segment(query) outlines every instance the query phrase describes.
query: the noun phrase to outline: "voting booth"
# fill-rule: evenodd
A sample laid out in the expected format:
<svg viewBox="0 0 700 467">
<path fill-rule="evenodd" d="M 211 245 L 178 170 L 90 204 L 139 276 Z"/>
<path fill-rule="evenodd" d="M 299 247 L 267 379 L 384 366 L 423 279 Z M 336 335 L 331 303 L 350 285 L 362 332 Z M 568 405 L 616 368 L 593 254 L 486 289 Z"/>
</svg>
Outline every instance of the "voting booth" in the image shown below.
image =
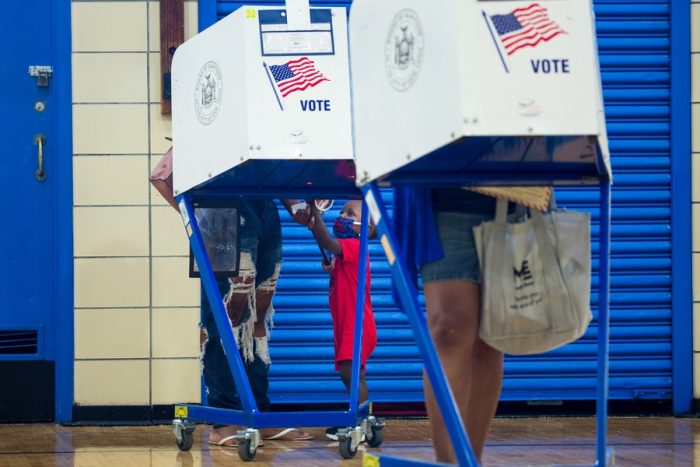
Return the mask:
<svg viewBox="0 0 700 467">
<path fill-rule="evenodd" d="M 174 189 L 177 194 L 206 187 L 210 190 L 220 187 L 270 189 L 275 190 L 282 186 L 291 190 L 308 186 L 347 186 L 355 172 L 344 167 L 353 159 L 347 31 L 347 16 L 345 8 L 308 8 L 308 1 L 303 9 L 244 6 L 180 46 L 174 58 L 172 76 L 174 154 Z M 336 166 L 337 174 L 323 169 Z"/>
<path fill-rule="evenodd" d="M 251 461 L 262 443 L 259 428 L 299 426 L 339 427 L 339 450 L 341 457 L 352 458 L 363 438 L 374 448 L 383 442 L 383 421 L 370 415 L 368 402 L 358 404 L 361 334 L 365 294 L 359 294 L 353 362 L 349 409 L 320 412 L 260 412 L 256 404 L 215 277 L 237 276 L 238 239 L 236 233 L 239 222 L 236 201 L 242 198 L 324 199 L 361 197 L 355 182 L 353 152 L 346 8 L 309 8 L 308 0 L 287 0 L 285 7 L 244 6 L 177 48 L 172 71 L 173 113 L 173 178 L 174 190 L 193 254 L 191 274 L 200 276 L 212 310 L 243 410 L 233 410 L 191 405 L 176 406 L 173 430 L 181 451 L 192 447 L 195 420 L 250 427 L 237 434 L 239 457 Z M 367 263 L 367 225 L 365 221 L 359 264 Z M 358 268 L 358 290 L 364 290 L 366 267 Z"/>
<path fill-rule="evenodd" d="M 460 465 L 477 464 L 433 345 L 392 224 L 392 218 L 384 206 L 378 187 L 465 188 L 484 186 L 550 186 L 560 184 L 588 184 L 601 186 L 598 334 L 599 344 L 597 455 L 598 465 L 615 462 L 605 445 L 607 399 L 610 189 L 611 176 L 592 3 L 588 0 L 506 1 L 497 0 L 354 0 L 350 18 L 351 69 L 352 75 L 354 134 L 357 177 L 383 245 L 402 306 L 408 316 Z M 402 465 L 402 461 L 382 455 L 381 465 Z"/>
<path fill-rule="evenodd" d="M 438 3 L 415 0 L 388 0 L 377 3 L 360 0 L 353 4 L 351 23 L 352 62 L 357 164 L 361 182 L 394 177 L 398 180 L 414 173 L 433 173 L 444 169 L 486 174 L 494 171 L 518 169 L 520 178 L 525 181 L 529 173 L 556 169 L 556 181 L 594 182 L 600 175 L 609 176 L 610 171 L 592 7 L 590 1 L 580 0 L 529 2 L 517 1 L 444 0 Z"/>
</svg>

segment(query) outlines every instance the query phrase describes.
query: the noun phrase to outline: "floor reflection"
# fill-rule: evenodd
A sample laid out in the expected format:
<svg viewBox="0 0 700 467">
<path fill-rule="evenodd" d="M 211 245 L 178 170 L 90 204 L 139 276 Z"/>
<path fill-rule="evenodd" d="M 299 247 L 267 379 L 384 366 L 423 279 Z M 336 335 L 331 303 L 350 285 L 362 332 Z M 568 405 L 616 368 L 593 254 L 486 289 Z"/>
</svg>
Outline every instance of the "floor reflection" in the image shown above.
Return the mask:
<svg viewBox="0 0 700 467">
<path fill-rule="evenodd" d="M 433 459 L 427 421 L 423 420 L 388 420 L 385 434 L 386 442 L 380 449 L 372 449 L 362 445 L 355 459 L 346 462 L 339 457 L 337 443 L 324 439 L 322 429 L 308 429 L 315 437 L 313 441 L 299 442 L 265 441 L 252 464 L 240 461 L 236 449 L 208 445 L 209 426 L 199 425 L 196 430 L 194 447 L 188 452 L 178 451 L 169 426 L 109 427 L 63 427 L 52 425 L 0 425 L 0 466 L 64 466 L 69 467 L 118 466 L 173 466 L 182 467 L 237 466 L 361 466 L 363 451 L 427 460 Z M 511 465 L 593 465 L 595 458 L 595 418 L 590 418 L 496 419 L 484 456 L 484 465 L 502 466 Z M 610 418 L 609 423 L 609 443 L 614 448 L 618 465 L 641 466 L 700 466 L 700 420 L 649 417 L 645 418 Z"/>
</svg>

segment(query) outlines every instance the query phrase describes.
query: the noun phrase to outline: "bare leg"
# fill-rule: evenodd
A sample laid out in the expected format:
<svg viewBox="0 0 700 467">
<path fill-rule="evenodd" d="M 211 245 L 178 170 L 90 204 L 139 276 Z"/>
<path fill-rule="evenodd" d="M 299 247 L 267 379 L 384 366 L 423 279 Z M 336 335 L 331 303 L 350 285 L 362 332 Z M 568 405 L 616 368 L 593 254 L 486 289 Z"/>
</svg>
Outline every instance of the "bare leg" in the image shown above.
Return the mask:
<svg viewBox="0 0 700 467">
<path fill-rule="evenodd" d="M 486 345 L 478 337 L 480 306 L 480 287 L 478 283 L 463 281 L 441 281 L 426 284 L 424 288 L 428 313 L 428 324 L 431 334 L 447 376 L 462 418 L 465 423 L 477 459 L 481 458 L 483 448 L 498 401 L 502 382 L 503 358 L 501 353 Z M 432 389 L 424 375 L 427 411 L 429 415 L 436 457 L 439 462 L 456 462 L 456 458 Z"/>
<path fill-rule="evenodd" d="M 254 331 L 253 335 L 256 337 L 265 337 L 267 334 L 267 330 L 265 325 L 266 315 L 273 298 L 274 292 L 269 292 L 257 290 L 256 293 L 256 298 L 257 320 L 254 327 Z"/>
<path fill-rule="evenodd" d="M 352 361 L 347 360 L 339 362 L 341 378 L 345 386 L 348 393 L 350 393 L 351 387 Z M 359 398 L 358 400 L 360 404 L 364 402 L 368 399 L 368 391 L 365 376 L 365 371 L 361 370 L 360 374 L 359 385 Z"/>
<path fill-rule="evenodd" d="M 251 277 L 238 277 L 232 280 L 236 288 L 236 293 L 231 294 L 230 298 L 227 304 L 227 313 L 233 327 L 235 327 L 241 324 L 241 320 L 248 304 L 248 296 L 249 290 L 254 286 L 255 276 Z"/>
<path fill-rule="evenodd" d="M 238 326 L 244 313 L 245 309 L 248 304 L 248 291 L 255 286 L 255 272 L 246 270 L 246 274 L 231 280 L 236 284 L 237 293 L 232 293 L 226 308 L 226 312 L 233 326 Z M 244 427 L 233 425 L 230 425 L 212 429 L 209 437 L 209 441 L 217 444 L 224 439 L 235 434 Z M 223 446 L 234 447 L 239 443 L 234 439 L 229 439 Z"/>
</svg>

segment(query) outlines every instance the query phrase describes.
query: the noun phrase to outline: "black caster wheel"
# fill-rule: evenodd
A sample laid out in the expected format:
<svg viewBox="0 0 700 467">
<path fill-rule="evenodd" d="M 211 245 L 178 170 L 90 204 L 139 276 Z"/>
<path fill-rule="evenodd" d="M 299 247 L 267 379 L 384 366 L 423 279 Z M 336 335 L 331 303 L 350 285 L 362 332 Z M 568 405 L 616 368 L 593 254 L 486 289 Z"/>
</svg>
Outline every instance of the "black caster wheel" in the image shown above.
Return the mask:
<svg viewBox="0 0 700 467">
<path fill-rule="evenodd" d="M 348 437 L 339 441 L 339 452 L 341 456 L 345 459 L 350 459 L 354 458 L 357 452 L 356 446 L 353 450 L 352 443 L 352 438 Z"/>
<path fill-rule="evenodd" d="M 177 445 L 180 451 L 189 451 L 193 444 L 193 431 L 186 429 L 181 429 L 180 437 L 177 441 Z"/>
<path fill-rule="evenodd" d="M 238 441 L 238 448 L 237 448 L 240 459 L 244 461 L 252 461 L 255 457 L 257 449 L 252 447 L 252 439 L 243 439 Z"/>
<path fill-rule="evenodd" d="M 369 431 L 366 435 L 366 440 L 369 447 L 375 448 L 381 446 L 384 440 L 383 427 L 375 426 L 371 426 Z"/>
</svg>

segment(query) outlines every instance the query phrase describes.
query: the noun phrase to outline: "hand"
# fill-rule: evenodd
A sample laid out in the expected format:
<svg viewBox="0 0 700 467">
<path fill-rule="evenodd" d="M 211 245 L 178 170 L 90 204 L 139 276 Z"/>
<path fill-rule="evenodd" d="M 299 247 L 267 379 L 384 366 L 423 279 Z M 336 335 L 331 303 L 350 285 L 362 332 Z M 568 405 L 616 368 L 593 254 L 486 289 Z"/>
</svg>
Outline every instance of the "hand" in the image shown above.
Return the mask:
<svg viewBox="0 0 700 467">
<path fill-rule="evenodd" d="M 324 271 L 330 275 L 332 273 L 334 266 L 335 258 L 333 258 L 330 263 L 331 264 L 328 264 L 322 261 L 322 267 Z"/>
<path fill-rule="evenodd" d="M 312 217 L 311 209 L 307 203 L 307 207 L 303 209 L 299 209 L 294 213 L 292 217 L 295 222 L 300 225 L 306 225 L 307 227 L 313 216 Z"/>
</svg>

